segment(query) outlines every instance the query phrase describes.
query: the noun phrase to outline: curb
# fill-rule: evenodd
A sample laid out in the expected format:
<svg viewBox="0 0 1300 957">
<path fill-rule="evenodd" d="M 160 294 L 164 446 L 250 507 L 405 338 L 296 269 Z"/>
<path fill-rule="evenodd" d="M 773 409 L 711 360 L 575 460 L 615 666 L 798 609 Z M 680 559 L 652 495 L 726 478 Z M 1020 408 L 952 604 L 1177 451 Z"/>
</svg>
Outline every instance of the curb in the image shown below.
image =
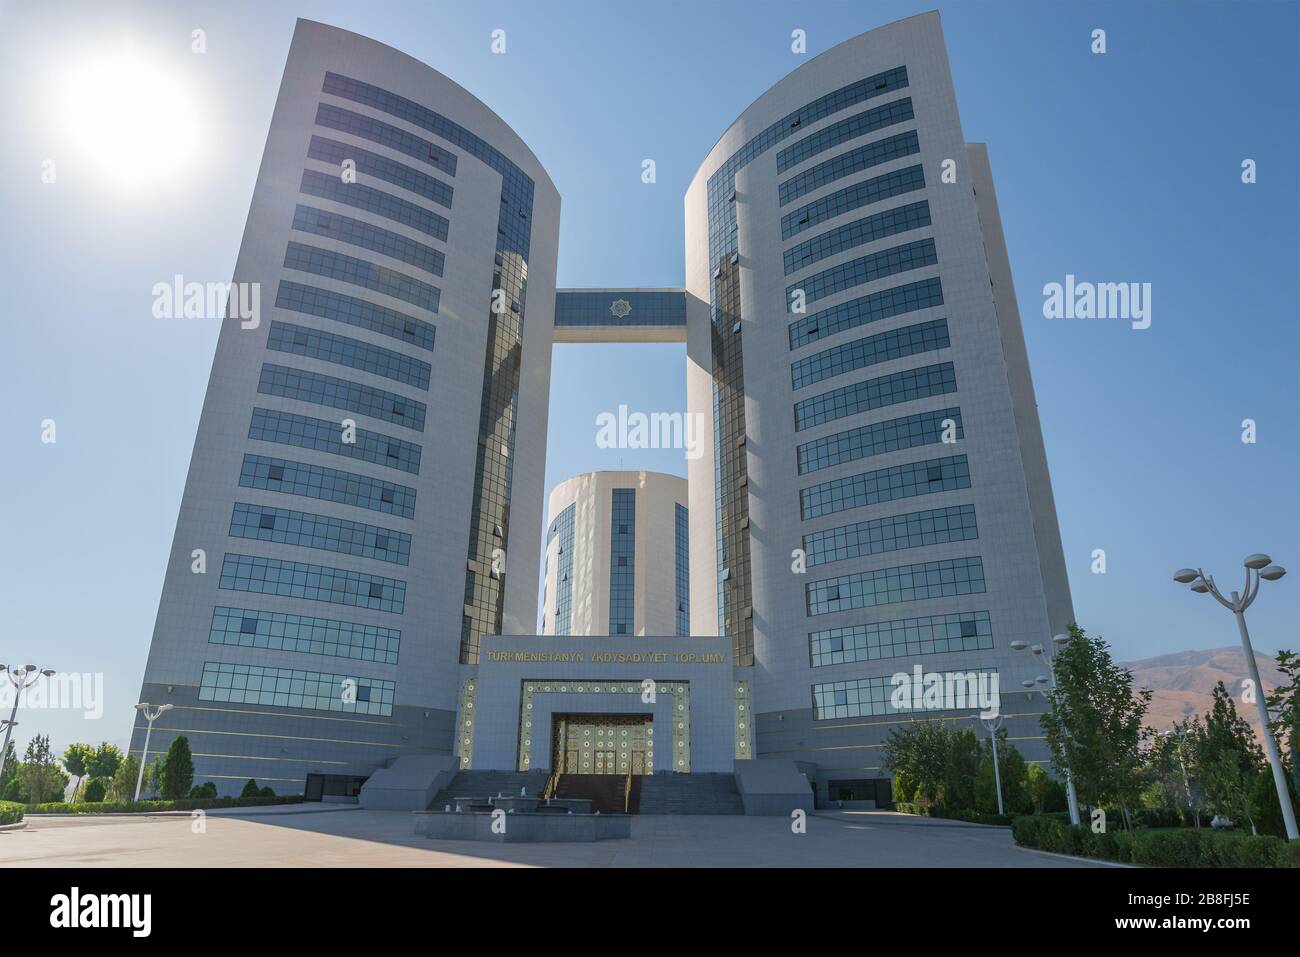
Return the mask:
<svg viewBox="0 0 1300 957">
<path fill-rule="evenodd" d="M 24 820 L 10 824 L 0 825 L 0 832 L 19 830 L 27 827 L 27 822 L 24 818 Z"/>
</svg>

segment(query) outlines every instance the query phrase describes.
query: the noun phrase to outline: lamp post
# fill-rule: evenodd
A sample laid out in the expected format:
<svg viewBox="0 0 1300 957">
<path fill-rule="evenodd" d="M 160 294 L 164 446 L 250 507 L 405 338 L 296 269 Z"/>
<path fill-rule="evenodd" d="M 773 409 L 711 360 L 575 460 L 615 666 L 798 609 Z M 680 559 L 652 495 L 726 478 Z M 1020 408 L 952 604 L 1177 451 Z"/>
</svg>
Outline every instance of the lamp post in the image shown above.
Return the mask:
<svg viewBox="0 0 1300 957">
<path fill-rule="evenodd" d="M 1046 652 L 1042 644 L 1029 645 L 1025 641 L 1017 640 L 1012 642 L 1010 647 L 1017 651 L 1029 650 L 1035 655 L 1043 658 L 1048 668 L 1048 675 L 1039 675 L 1033 680 L 1022 681 L 1022 686 L 1028 689 L 1037 690 L 1043 695 L 1044 699 L 1048 699 L 1047 691 L 1040 687 L 1046 685 L 1051 691 L 1056 689 L 1056 681 L 1052 661 L 1053 653 Z M 1071 772 L 1068 765 L 1065 769 L 1069 812 L 1072 826 L 1080 826 L 1080 820 L 1077 797 Z M 1070 637 L 1065 634 L 1058 634 L 1052 638 L 1053 644 L 1058 647 L 1068 644 Z"/>
<path fill-rule="evenodd" d="M 1253 602 L 1257 596 L 1261 580 L 1277 581 L 1287 573 L 1284 567 L 1272 564 L 1270 556 L 1258 553 L 1248 556 L 1243 563 L 1247 572 L 1242 592 L 1232 591 L 1226 599 L 1217 587 L 1212 576 L 1205 575 L 1201 569 L 1184 568 L 1175 573 L 1174 580 L 1183 584 L 1190 584 L 1192 592 L 1209 595 L 1235 615 L 1249 672 L 1256 690 L 1256 703 L 1262 726 L 1261 730 L 1277 792 L 1288 839 L 1295 840 L 1300 839 L 1293 807 L 1290 800 L 1285 775 L 1277 745 L 1269 727 L 1269 719 L 1261 680 L 1243 613 Z"/>
<path fill-rule="evenodd" d="M 2 774 L 12 732 L 17 723 L 15 719 L 22 692 L 42 676 L 48 677 L 54 674 L 53 670 L 38 670 L 36 666 L 31 664 L 21 667 L 0 665 L 0 672 L 4 672 L 15 689 L 15 698 L 10 717 L 6 723 L 4 744 L 0 751 L 0 777 Z"/>
<path fill-rule="evenodd" d="M 997 799 L 998 815 L 1005 815 L 1001 788 L 997 733 L 1004 722 L 1003 715 L 999 714 L 991 718 L 982 718 L 981 721 L 990 732 Z"/>
<path fill-rule="evenodd" d="M 147 720 L 146 738 L 144 743 L 135 793 L 133 801 L 139 801 L 145 767 L 147 760 L 148 747 L 153 723 L 160 715 L 172 709 L 173 705 L 169 704 L 162 704 L 157 706 L 151 714 L 150 706 L 147 702 L 138 703 L 135 707 Z"/>
</svg>

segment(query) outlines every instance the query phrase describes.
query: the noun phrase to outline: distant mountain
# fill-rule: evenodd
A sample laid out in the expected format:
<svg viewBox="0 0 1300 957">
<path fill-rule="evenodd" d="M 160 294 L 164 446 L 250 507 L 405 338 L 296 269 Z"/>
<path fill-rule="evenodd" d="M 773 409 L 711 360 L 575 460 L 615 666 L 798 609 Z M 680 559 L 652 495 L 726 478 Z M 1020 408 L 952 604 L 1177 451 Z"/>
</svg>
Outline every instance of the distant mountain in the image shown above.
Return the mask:
<svg viewBox="0 0 1300 957">
<path fill-rule="evenodd" d="M 1147 687 L 1154 691 L 1146 724 L 1164 731 L 1175 723 L 1195 714 L 1204 714 L 1212 706 L 1212 689 L 1220 679 L 1233 695 L 1238 712 L 1250 722 L 1258 735 L 1259 723 L 1256 706 L 1243 704 L 1241 700 L 1242 681 L 1250 676 L 1241 647 L 1236 647 L 1176 652 L 1124 664 L 1134 673 L 1134 688 Z M 1265 693 L 1283 682 L 1283 677 L 1275 667 L 1272 658 L 1257 651 L 1256 659 Z"/>
</svg>

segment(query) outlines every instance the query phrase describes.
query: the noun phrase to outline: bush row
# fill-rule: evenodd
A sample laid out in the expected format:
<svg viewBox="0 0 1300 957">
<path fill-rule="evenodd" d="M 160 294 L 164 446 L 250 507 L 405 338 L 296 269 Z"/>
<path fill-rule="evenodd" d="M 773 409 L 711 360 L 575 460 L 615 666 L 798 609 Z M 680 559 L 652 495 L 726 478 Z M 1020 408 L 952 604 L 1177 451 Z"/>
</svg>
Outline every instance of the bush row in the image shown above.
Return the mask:
<svg viewBox="0 0 1300 957">
<path fill-rule="evenodd" d="M 136 802 L 55 802 L 27 805 L 26 812 L 36 814 L 88 814 L 175 811 L 299 803 L 303 800 L 301 794 L 263 797 L 227 797 L 196 799 L 164 800 L 143 800 Z"/>
<path fill-rule="evenodd" d="M 0 826 L 17 823 L 23 819 L 25 811 L 24 805 L 14 802 L 4 801 L 0 801 Z"/>
<path fill-rule="evenodd" d="M 893 809 L 902 813 L 981 824 L 1006 826 L 1012 823 L 1013 815 L 988 814 L 966 809 L 949 809 L 937 804 L 925 805 L 903 802 L 896 802 Z"/>
<path fill-rule="evenodd" d="M 1207 828 L 1140 828 L 1131 833 L 1122 830 L 1098 834 L 1085 826 L 1073 827 L 1057 817 L 1039 816 L 1016 816 L 1011 824 L 1014 841 L 1021 846 L 1077 856 L 1157 867 L 1300 867 L 1300 841 L 1288 841 L 1273 836 L 1215 832 Z"/>
</svg>

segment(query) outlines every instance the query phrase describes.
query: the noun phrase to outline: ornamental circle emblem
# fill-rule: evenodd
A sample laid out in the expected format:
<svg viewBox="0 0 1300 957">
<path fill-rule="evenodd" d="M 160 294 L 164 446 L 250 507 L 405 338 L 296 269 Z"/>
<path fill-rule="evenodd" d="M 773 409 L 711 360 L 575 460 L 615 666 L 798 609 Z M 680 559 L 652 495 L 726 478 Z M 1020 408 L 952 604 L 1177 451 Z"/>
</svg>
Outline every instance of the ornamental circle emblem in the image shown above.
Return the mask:
<svg viewBox="0 0 1300 957">
<path fill-rule="evenodd" d="M 618 319 L 626 318 L 632 311 L 631 304 L 626 300 L 621 298 L 611 302 L 610 311 L 613 316 Z"/>
</svg>

